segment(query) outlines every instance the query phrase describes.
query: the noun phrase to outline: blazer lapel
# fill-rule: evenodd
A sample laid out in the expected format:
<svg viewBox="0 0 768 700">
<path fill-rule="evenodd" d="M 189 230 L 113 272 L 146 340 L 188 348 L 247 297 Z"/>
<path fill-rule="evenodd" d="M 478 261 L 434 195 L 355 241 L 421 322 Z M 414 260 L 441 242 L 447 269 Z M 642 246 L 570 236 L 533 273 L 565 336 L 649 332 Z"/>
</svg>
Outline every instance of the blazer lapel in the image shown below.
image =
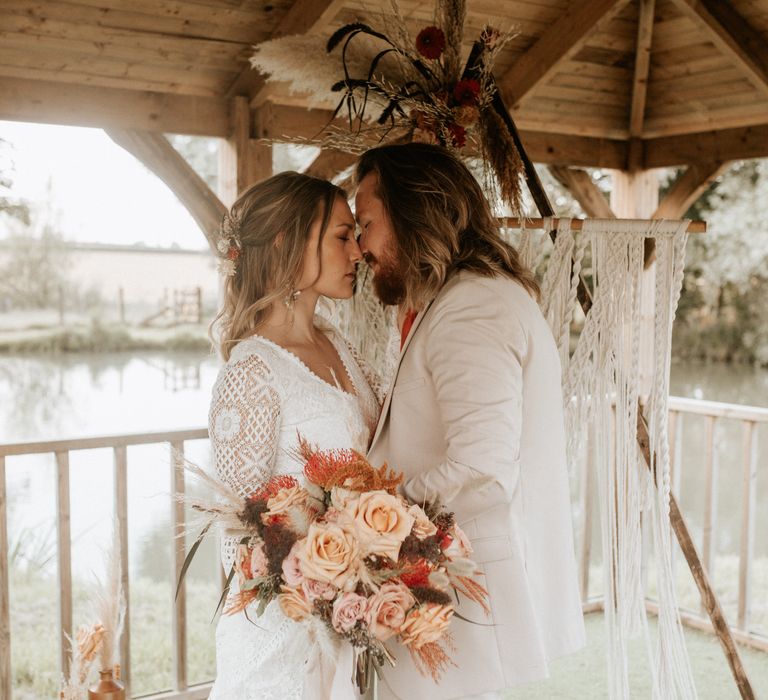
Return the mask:
<svg viewBox="0 0 768 700">
<path fill-rule="evenodd" d="M 382 431 L 388 417 L 393 393 L 403 358 L 415 334 L 417 329 L 432 303 L 430 301 L 425 308 L 419 312 L 415 319 L 407 336 L 400 352 L 396 369 L 388 391 L 385 398 L 377 425 L 369 450 L 370 454 Z"/>
</svg>

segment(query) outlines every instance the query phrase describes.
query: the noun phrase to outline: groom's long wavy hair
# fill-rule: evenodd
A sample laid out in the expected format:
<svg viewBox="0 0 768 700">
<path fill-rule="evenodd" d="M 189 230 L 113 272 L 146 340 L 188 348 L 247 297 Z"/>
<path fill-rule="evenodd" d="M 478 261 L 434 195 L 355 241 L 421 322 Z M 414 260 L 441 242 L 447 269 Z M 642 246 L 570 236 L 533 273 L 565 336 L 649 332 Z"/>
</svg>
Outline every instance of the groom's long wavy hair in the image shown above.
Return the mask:
<svg viewBox="0 0 768 700">
<path fill-rule="evenodd" d="M 501 238 L 497 222 L 479 184 L 467 167 L 454 155 L 443 147 L 421 143 L 380 146 L 365 152 L 356 165 L 356 179 L 358 183 L 372 171 L 378 175 L 378 193 L 389 215 L 396 241 L 398 259 L 405 289 L 403 303 L 406 308 L 418 309 L 435 297 L 450 276 L 460 270 L 469 270 L 483 276 L 506 276 L 517 281 L 536 299 L 540 290 L 531 271 L 522 264 L 516 250 Z"/>
<path fill-rule="evenodd" d="M 288 171 L 270 177 L 252 186 L 237 199 L 231 208 L 229 216 L 234 223 L 235 233 L 241 244 L 241 253 L 236 262 L 236 273 L 225 278 L 222 307 L 211 325 L 209 333 L 213 342 L 217 342 L 224 361 L 228 360 L 235 345 L 256 332 L 274 303 L 281 303 L 291 295 L 301 274 L 307 244 L 313 224 L 320 220 L 321 226 L 317 249 L 318 256 L 336 197 L 348 198 L 343 190 L 327 181 L 295 172 Z"/>
</svg>

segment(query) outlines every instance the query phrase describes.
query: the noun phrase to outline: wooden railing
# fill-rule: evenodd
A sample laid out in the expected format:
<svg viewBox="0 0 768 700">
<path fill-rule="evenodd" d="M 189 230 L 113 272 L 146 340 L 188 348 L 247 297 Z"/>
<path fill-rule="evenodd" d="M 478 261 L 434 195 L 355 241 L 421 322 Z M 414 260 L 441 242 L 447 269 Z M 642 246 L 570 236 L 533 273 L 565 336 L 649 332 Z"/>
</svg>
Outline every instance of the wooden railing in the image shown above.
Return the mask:
<svg viewBox="0 0 768 700">
<path fill-rule="evenodd" d="M 12 456 L 54 454 L 56 466 L 56 494 L 57 568 L 59 588 L 59 626 L 60 670 L 66 676 L 71 662 L 67 637 L 73 636 L 72 572 L 70 514 L 70 454 L 76 451 L 110 447 L 113 451 L 114 491 L 114 510 L 122 544 L 121 551 L 122 584 L 128 606 L 130 602 L 128 548 L 128 469 L 127 446 L 165 444 L 169 447 L 171 464 L 175 467 L 184 451 L 186 441 L 208 439 L 208 432 L 205 428 L 176 431 L 0 445 L 0 680 L 0 698 L 11 700 L 11 648 L 9 590 L 9 573 L 6 480 L 6 458 Z M 185 587 L 182 583 L 178 598 L 169 600 L 172 610 L 172 647 L 173 691 L 156 697 L 192 700 L 207 697 L 210 685 L 189 688 L 187 682 L 186 607 Z M 176 493 L 184 493 L 184 470 L 172 468 L 168 492 L 172 516 L 172 531 L 168 536 L 173 539 L 172 581 L 178 581 L 185 555 L 184 538 L 177 536 L 185 530 L 185 506 L 172 496 Z M 130 698 L 130 615 L 126 614 L 120 649 L 122 677 Z"/>
<path fill-rule="evenodd" d="M 715 538 L 717 519 L 717 485 L 719 473 L 716 445 L 717 431 L 722 421 L 738 421 L 741 425 L 741 472 L 730 476 L 741 481 L 741 512 L 739 545 L 738 611 L 735 620 L 728 620 L 734 637 L 737 641 L 768 653 L 768 629 L 754 630 L 750 623 L 754 554 L 758 460 L 757 427 L 762 424 L 768 424 L 768 408 L 732 404 L 675 397 L 669 397 L 669 433 L 672 491 L 679 500 L 682 470 L 703 469 L 704 481 L 704 506 L 701 551 L 701 560 L 710 580 L 714 577 Z M 588 454 L 579 479 L 580 491 L 578 496 L 582 517 L 577 535 L 579 555 L 579 570 L 582 601 L 585 612 L 602 609 L 602 596 L 590 596 L 590 563 L 592 559 L 592 535 L 596 504 L 594 500 L 594 472 L 587 464 L 589 458 Z M 684 455 L 682 450 L 684 417 L 702 416 L 704 420 L 704 464 L 692 463 L 689 455 Z M 704 610 L 701 606 L 698 611 L 680 609 L 681 619 L 688 626 L 712 632 L 712 625 Z M 656 601 L 648 599 L 647 608 L 653 612 L 657 611 Z M 762 465 L 763 478 L 768 478 L 768 461 Z"/>
<path fill-rule="evenodd" d="M 56 463 L 56 475 L 60 642 L 60 662 L 62 673 L 70 666 L 66 636 L 72 633 L 72 583 L 69 472 L 69 457 L 73 451 L 111 447 L 113 454 L 115 512 L 123 546 L 121 552 L 123 587 L 130 606 L 128 559 L 127 447 L 133 445 L 166 444 L 173 464 L 183 455 L 186 441 L 206 439 L 208 435 L 206 428 L 179 431 L 0 445 L 0 679 L 0 698 L 11 698 L 11 657 L 6 482 L 6 457 L 35 454 L 54 454 Z M 683 465 L 682 452 L 682 424 L 684 415 L 703 415 L 706 422 L 705 455 L 705 506 L 703 536 L 703 562 L 711 574 L 715 554 L 713 533 L 716 525 L 716 485 L 718 470 L 715 446 L 716 429 L 719 420 L 730 419 L 742 422 L 742 512 L 739 556 L 738 613 L 733 629 L 737 640 L 768 652 L 768 639 L 750 629 L 751 584 L 755 531 L 757 463 L 757 425 L 768 422 L 768 409 L 671 397 L 670 402 L 670 439 L 672 458 L 673 491 L 678 492 Z M 172 608 L 174 689 L 170 692 L 150 696 L 157 699 L 190 700 L 207 697 L 210 684 L 189 688 L 187 681 L 187 635 L 185 590 L 183 584 L 178 599 L 168 601 Z M 588 600 L 592 526 L 594 506 L 591 469 L 586 469 L 581 480 L 580 500 L 583 514 L 579 538 L 581 588 L 585 611 L 600 609 L 600 600 Z M 184 538 L 176 536 L 185 529 L 184 505 L 171 497 L 173 550 L 171 580 L 177 581 L 184 558 Z M 130 689 L 130 619 L 127 614 L 121 646 L 123 676 Z M 171 469 L 170 494 L 183 492 L 185 487 L 183 470 Z M 683 612 L 684 623 L 703 629 L 709 629 L 707 619 L 699 613 Z M 686 469 L 699 467 L 686 461 Z M 767 463 L 762 471 L 768 479 Z"/>
</svg>

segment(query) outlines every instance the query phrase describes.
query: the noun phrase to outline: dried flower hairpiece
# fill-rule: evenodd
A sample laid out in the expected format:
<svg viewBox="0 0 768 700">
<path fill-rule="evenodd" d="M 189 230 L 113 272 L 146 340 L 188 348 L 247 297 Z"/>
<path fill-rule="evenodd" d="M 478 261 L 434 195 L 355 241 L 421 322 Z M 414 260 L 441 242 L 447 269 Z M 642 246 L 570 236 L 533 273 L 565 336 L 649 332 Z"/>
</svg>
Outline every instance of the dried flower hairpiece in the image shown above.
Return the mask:
<svg viewBox="0 0 768 700">
<path fill-rule="evenodd" d="M 219 273 L 226 276 L 234 276 L 236 273 L 236 263 L 239 259 L 241 255 L 242 245 L 240 238 L 240 220 L 230 212 L 224 215 L 219 231 L 219 238 L 216 245 L 220 257 L 218 268 Z"/>
</svg>

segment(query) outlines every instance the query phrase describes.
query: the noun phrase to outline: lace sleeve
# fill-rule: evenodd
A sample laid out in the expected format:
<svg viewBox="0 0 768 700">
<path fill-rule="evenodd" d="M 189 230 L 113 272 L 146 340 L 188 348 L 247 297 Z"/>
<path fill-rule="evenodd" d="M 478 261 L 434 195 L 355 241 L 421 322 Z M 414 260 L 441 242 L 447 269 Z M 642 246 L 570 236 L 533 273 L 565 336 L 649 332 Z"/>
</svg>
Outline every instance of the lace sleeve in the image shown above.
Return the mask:
<svg viewBox="0 0 768 700">
<path fill-rule="evenodd" d="M 215 469 L 218 478 L 244 498 L 255 490 L 257 484 L 271 476 L 277 451 L 278 430 L 280 423 L 280 402 L 271 369 L 259 355 L 252 354 L 224 367 L 214 387 L 209 419 L 209 426 Z"/>
</svg>

